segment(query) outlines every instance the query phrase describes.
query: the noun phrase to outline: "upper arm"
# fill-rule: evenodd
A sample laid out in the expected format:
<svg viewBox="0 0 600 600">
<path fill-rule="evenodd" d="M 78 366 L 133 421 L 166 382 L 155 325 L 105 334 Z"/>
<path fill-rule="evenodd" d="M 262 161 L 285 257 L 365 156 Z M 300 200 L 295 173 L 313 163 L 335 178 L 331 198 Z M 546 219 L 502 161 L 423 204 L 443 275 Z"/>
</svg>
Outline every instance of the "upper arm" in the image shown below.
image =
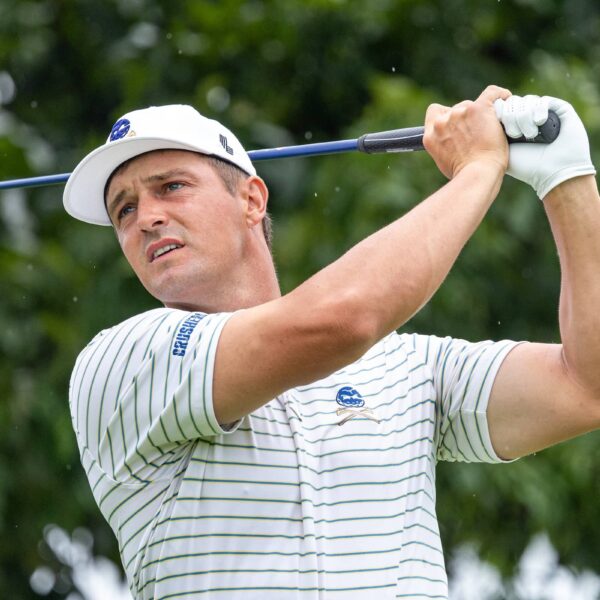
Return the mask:
<svg viewBox="0 0 600 600">
<path fill-rule="evenodd" d="M 287 389 L 319 379 L 359 358 L 371 344 L 368 324 L 365 319 L 353 317 L 353 301 L 342 292 L 335 298 L 324 299 L 320 304 L 304 303 L 302 294 L 294 293 L 234 314 L 225 325 L 219 340 L 215 361 L 213 384 L 213 404 L 216 417 L 220 423 L 228 423 L 250 413 Z"/>
<path fill-rule="evenodd" d="M 498 458 L 490 439 L 487 420 L 487 407 L 496 374 L 505 357 L 514 346 L 514 342 L 504 340 L 499 342 L 485 341 L 474 343 L 459 339 L 430 336 L 417 336 L 417 347 L 426 344 L 426 361 L 431 371 L 433 389 L 436 405 L 436 429 L 435 433 L 436 455 L 439 460 L 477 462 L 498 462 Z"/>
<path fill-rule="evenodd" d="M 219 434 L 219 427 L 213 416 L 210 394 L 212 367 L 218 335 L 228 314 L 207 315 L 167 309 L 157 309 L 130 319 L 99 336 L 80 354 L 71 379 L 70 400 L 73 423 L 80 447 L 86 451 L 113 480 L 132 482 L 156 480 L 177 468 L 176 461 L 182 456 L 184 441 Z"/>
<path fill-rule="evenodd" d="M 526 343 L 515 347 L 504 360 L 495 379 L 488 406 L 488 423 L 493 446 L 498 455 L 507 459 L 516 458 L 539 450 L 597 428 L 600 424 L 600 399 L 590 394 L 573 378 L 563 357 L 561 345 Z"/>
</svg>

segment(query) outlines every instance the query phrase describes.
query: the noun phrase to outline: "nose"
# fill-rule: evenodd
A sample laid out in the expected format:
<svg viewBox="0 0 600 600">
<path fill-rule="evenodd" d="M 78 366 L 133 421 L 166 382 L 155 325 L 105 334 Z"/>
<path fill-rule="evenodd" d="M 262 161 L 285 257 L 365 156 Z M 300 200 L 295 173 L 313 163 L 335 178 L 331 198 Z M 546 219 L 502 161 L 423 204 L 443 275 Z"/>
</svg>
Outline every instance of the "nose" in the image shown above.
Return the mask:
<svg viewBox="0 0 600 600">
<path fill-rule="evenodd" d="M 149 231 L 168 224 L 168 215 L 166 209 L 165 202 L 156 197 L 150 193 L 142 193 L 139 197 L 136 209 L 137 217 L 137 223 L 140 230 Z"/>
</svg>

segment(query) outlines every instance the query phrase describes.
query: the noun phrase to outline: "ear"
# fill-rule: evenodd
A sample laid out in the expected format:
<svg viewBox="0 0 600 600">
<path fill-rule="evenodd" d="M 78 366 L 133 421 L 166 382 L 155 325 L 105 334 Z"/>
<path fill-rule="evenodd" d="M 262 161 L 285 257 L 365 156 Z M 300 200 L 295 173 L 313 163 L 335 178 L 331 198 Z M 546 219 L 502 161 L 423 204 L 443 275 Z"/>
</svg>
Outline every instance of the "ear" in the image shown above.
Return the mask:
<svg viewBox="0 0 600 600">
<path fill-rule="evenodd" d="M 246 201 L 246 222 L 249 228 L 251 228 L 261 223 L 267 211 L 268 195 L 268 189 L 264 181 L 259 176 L 251 176 L 245 182 L 244 194 Z"/>
</svg>

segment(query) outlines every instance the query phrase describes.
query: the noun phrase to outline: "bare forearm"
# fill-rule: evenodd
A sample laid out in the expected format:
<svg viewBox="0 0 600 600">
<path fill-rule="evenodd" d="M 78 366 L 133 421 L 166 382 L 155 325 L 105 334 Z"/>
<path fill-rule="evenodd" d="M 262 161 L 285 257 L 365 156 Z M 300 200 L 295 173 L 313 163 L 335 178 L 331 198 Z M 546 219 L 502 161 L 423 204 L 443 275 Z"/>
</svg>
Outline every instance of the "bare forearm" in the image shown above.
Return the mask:
<svg viewBox="0 0 600 600">
<path fill-rule="evenodd" d="M 594 176 L 586 176 L 570 180 L 555 188 L 545 199 L 544 203 L 559 253 L 561 269 L 561 288 L 559 318 L 564 357 L 568 369 L 578 382 L 596 395 L 600 394 L 600 200 Z"/>
<path fill-rule="evenodd" d="M 442 283 L 463 247 L 478 226 L 497 194 L 502 180 L 502 169 L 490 162 L 481 161 L 467 166 L 451 181 L 403 217 L 364 240 L 337 261 L 307 282 L 308 291 L 318 288 L 321 292 L 345 289 L 351 284 L 354 292 L 351 296 L 356 299 L 355 312 L 374 324 L 374 335 L 378 338 L 397 328 L 413 316 L 431 297 Z"/>
</svg>

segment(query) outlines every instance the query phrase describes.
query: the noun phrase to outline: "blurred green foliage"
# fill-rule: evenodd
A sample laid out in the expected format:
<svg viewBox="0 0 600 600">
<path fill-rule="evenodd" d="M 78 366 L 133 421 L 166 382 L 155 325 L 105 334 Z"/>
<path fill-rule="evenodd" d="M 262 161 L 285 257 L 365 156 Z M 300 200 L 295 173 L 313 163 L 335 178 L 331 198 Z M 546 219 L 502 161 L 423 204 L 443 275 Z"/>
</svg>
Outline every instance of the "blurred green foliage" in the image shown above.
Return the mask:
<svg viewBox="0 0 600 600">
<path fill-rule="evenodd" d="M 70 171 L 85 153 L 103 141 L 115 119 L 128 110 L 151 104 L 186 102 L 235 129 L 248 149 L 356 136 L 365 132 L 420 124 L 429 102 L 452 103 L 475 96 L 491 81 L 521 93 L 555 94 L 572 102 L 588 127 L 596 164 L 600 164 L 600 6 L 593 0 L 345 0 L 185 0 L 177 3 L 164 0 L 0 0 L 0 179 Z M 0 206 L 0 598 L 38 597 L 29 589 L 28 577 L 44 559 L 43 527 L 50 522 L 69 530 L 86 525 L 94 534 L 96 552 L 118 560 L 115 541 L 95 505 L 79 460 L 67 405 L 68 378 L 77 353 L 97 331 L 156 304 L 139 285 L 120 254 L 111 230 L 78 223 L 62 213 L 60 186 L 2 193 Z M 564 563 L 599 570 L 600 532 L 595 513 L 600 477 L 600 438 L 593 434 L 506 466 L 439 465 L 438 508 L 447 555 L 461 542 L 473 540 L 482 556 L 509 574 L 533 532 L 547 529 Z M 500 196 L 436 297 L 404 329 L 467 338 L 557 340 L 558 260 L 541 204 L 530 189 L 518 182 L 506 181 Z M 444 182 L 426 153 L 369 157 L 350 155 L 262 163 L 257 167 L 272 187 L 271 208 L 276 226 L 275 255 L 283 289 L 287 292 L 361 238 L 400 215 Z"/>
</svg>

